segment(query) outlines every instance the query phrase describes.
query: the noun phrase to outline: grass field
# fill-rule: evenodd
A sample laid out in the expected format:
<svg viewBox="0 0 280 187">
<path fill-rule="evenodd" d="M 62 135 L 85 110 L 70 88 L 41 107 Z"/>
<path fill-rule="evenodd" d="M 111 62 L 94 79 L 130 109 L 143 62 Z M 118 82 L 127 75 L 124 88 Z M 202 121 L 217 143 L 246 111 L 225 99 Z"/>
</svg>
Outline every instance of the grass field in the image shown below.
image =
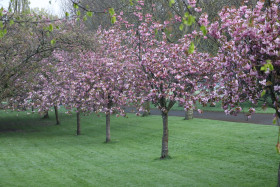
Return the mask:
<svg viewBox="0 0 280 187">
<path fill-rule="evenodd" d="M 211 120 L 195 119 L 188 122 L 178 117 L 169 117 L 170 134 L 169 143 L 169 148 L 171 159 L 163 160 L 158 159 L 160 155 L 162 128 L 160 116 L 138 117 L 130 113 L 128 118 L 118 118 L 112 117 L 111 122 L 112 143 L 105 144 L 105 117 L 87 116 L 82 116 L 82 135 L 75 136 L 75 117 L 61 114 L 61 125 L 56 126 L 53 114 L 51 112 L 51 119 L 43 120 L 36 115 L 26 115 L 26 113 L 5 113 L 0 111 L 0 140 L 1 144 L 0 155 L 0 186 L 109 186 L 276 186 L 277 173 L 279 158 L 276 152 L 275 147 L 277 136 L 277 127 L 261 125 L 225 122 Z"/>
</svg>

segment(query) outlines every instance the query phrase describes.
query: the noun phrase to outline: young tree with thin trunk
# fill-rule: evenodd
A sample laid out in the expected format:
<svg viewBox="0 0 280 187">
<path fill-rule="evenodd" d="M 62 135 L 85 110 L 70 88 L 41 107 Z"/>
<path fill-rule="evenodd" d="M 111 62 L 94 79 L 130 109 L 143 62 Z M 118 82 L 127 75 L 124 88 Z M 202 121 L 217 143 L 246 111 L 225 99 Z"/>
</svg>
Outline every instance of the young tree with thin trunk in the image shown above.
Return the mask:
<svg viewBox="0 0 280 187">
<path fill-rule="evenodd" d="M 59 125 L 60 123 L 58 112 L 58 108 L 56 104 L 54 107 L 56 120 L 56 124 Z"/>
<path fill-rule="evenodd" d="M 125 20 L 123 22 L 127 30 L 127 37 L 126 41 L 131 48 L 140 49 L 140 57 L 137 61 L 139 54 L 138 50 L 130 56 L 136 56 L 136 61 L 130 63 L 136 64 L 137 73 L 135 73 L 133 84 L 135 88 L 135 100 L 141 103 L 139 106 L 146 101 L 150 101 L 161 110 L 163 126 L 162 146 L 161 155 L 162 159 L 169 157 L 168 148 L 168 113 L 175 103 L 178 102 L 182 104 L 186 110 L 193 108 L 195 102 L 207 103 L 212 98 L 218 97 L 208 88 L 215 86 L 216 77 L 215 74 L 215 65 L 212 64 L 212 58 L 208 54 L 196 52 L 192 40 L 197 35 L 203 35 L 201 31 L 187 35 L 175 43 L 170 43 L 164 31 L 168 26 L 173 24 L 179 20 L 179 18 L 167 21 L 163 24 L 153 21 L 152 15 L 148 14 L 144 14 L 140 11 L 133 14 L 138 18 L 137 28 L 133 25 L 129 25 Z M 144 1 L 138 1 L 138 11 L 144 5 Z M 141 50 L 139 46 L 141 44 Z"/>
<path fill-rule="evenodd" d="M 132 49 L 127 47 L 126 45 L 122 45 L 123 41 L 124 41 L 126 32 L 122 32 L 119 26 L 121 26 L 117 24 L 108 30 L 100 28 L 94 37 L 96 37 L 96 46 L 95 51 L 90 53 L 92 61 L 88 61 L 83 65 L 87 67 L 87 69 L 84 73 L 90 76 L 95 75 L 91 78 L 95 80 L 94 86 L 92 85 L 94 92 L 93 103 L 95 112 L 105 113 L 106 117 L 106 142 L 111 142 L 111 133 L 110 129 L 111 125 L 110 116 L 114 113 L 118 112 L 117 116 L 121 115 L 126 116 L 122 107 L 128 104 L 130 100 L 130 96 L 133 95 L 133 89 L 131 89 L 131 78 L 133 73 L 134 67 L 131 63 L 132 58 L 130 57 L 131 55 Z"/>
<path fill-rule="evenodd" d="M 80 113 L 78 109 L 76 113 L 77 123 L 77 130 L 76 134 L 79 135 L 81 134 L 80 121 Z"/>
</svg>

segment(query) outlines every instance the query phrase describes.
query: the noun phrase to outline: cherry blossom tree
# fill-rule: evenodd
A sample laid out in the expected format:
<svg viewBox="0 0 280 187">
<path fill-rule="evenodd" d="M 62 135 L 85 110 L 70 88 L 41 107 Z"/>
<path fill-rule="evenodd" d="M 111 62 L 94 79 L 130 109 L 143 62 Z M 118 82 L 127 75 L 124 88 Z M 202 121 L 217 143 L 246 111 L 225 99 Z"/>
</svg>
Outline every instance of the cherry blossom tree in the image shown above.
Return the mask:
<svg viewBox="0 0 280 187">
<path fill-rule="evenodd" d="M 47 111 L 53 106 L 55 110 L 57 124 L 59 124 L 58 113 L 57 109 L 60 103 L 56 94 L 59 92 L 59 85 L 56 85 L 59 76 L 56 70 L 56 59 L 51 58 L 55 51 L 74 51 L 75 49 L 90 48 L 92 41 L 86 36 L 89 35 L 85 32 L 82 24 L 77 25 L 74 20 L 70 20 L 62 22 L 61 20 L 56 21 L 50 20 L 46 17 L 38 19 L 39 15 L 23 15 L 20 23 L 12 23 L 12 22 L 4 27 L 7 31 L 1 40 L 0 44 L 2 49 L 0 55 L 1 60 L 0 67 L 1 86 L 0 87 L 0 98 L 1 108 L 6 108 L 16 110 L 22 110 L 30 107 L 34 108 L 38 108 L 40 113 L 48 114 Z M 12 19 L 7 12 L 7 19 Z M 30 96 L 29 92 L 33 92 L 33 96 Z"/>
<path fill-rule="evenodd" d="M 123 40 L 125 32 L 119 32 L 117 25 L 107 30 L 103 30 L 99 29 L 97 33 L 97 39 L 99 48 L 96 50 L 97 60 L 96 58 L 97 64 L 94 66 L 98 67 L 97 72 L 98 79 L 98 83 L 95 87 L 96 92 L 95 103 L 98 112 L 104 112 L 106 115 L 106 142 L 110 142 L 110 115 L 114 112 L 119 112 L 122 116 L 126 116 L 121 106 L 127 105 L 130 100 L 130 96 L 133 95 L 131 88 L 132 86 L 131 81 L 131 74 L 133 71 L 133 65 L 131 64 L 131 60 L 134 60 L 129 57 L 129 53 L 132 49 L 128 49 L 126 45 L 122 45 Z"/>
<path fill-rule="evenodd" d="M 280 90 L 280 28 L 280 0 L 270 0 L 268 1 L 258 1 L 255 7 L 250 7 L 245 4 L 239 8 L 224 8 L 219 14 L 219 20 L 213 23 L 207 25 L 210 34 L 218 40 L 221 46 L 215 59 L 219 65 L 221 80 L 218 90 L 222 100 L 222 104 L 226 114 L 235 114 L 241 111 L 240 103 L 247 101 L 257 104 L 265 95 L 271 98 L 266 100 L 263 106 L 264 110 L 268 106 L 275 109 L 275 113 L 273 122 L 279 126 L 280 108 L 280 102 L 279 98 Z M 249 116 L 256 111 L 253 107 L 248 110 Z M 280 151 L 279 136 L 278 134 L 277 150 Z M 278 186 L 280 183 L 280 168 L 278 173 Z"/>
<path fill-rule="evenodd" d="M 279 49 L 280 45 L 279 30 L 279 1 L 270 1 L 270 5 L 266 7 L 264 1 L 259 1 L 253 10 L 245 5 L 238 9 L 232 8 L 225 8 L 219 13 L 221 24 L 218 21 L 209 25 L 209 33 L 216 38 L 222 44 L 215 60 L 219 62 L 220 74 L 222 78 L 220 85 L 219 91 L 222 96 L 223 106 L 227 114 L 233 114 L 242 110 L 238 104 L 250 100 L 254 105 L 267 93 L 271 98 L 271 103 L 265 103 L 265 105 L 269 105 L 275 109 L 277 119 L 279 116 L 278 96 L 279 90 Z M 255 113 L 252 107 L 248 113 Z"/>
<path fill-rule="evenodd" d="M 53 56 L 49 59 L 45 60 L 46 67 L 51 66 L 49 69 L 45 68 L 40 74 L 37 78 L 38 83 L 29 94 L 30 94 L 29 99 L 31 99 L 34 106 L 40 110 L 37 112 L 43 112 L 50 109 L 51 107 L 56 106 L 63 105 L 70 113 L 73 109 L 77 114 L 77 135 L 81 134 L 80 133 L 80 113 L 85 112 L 89 112 L 93 111 L 94 106 L 91 99 L 93 94 L 92 91 L 92 86 L 90 86 L 95 80 L 95 76 L 89 77 L 86 73 L 88 70 L 88 65 L 87 61 L 91 61 L 91 55 L 84 54 L 81 49 L 75 48 L 75 51 L 70 51 L 60 50 L 54 51 Z"/>
<path fill-rule="evenodd" d="M 43 85 L 36 93 L 32 91 L 32 95 L 40 99 L 40 111 L 46 110 L 54 105 L 62 104 L 69 110 L 76 110 L 77 114 L 77 134 L 80 134 L 80 113 L 103 112 L 106 114 L 106 142 L 110 142 L 110 116 L 113 112 L 118 111 L 124 116 L 124 113 L 121 106 L 125 106 L 128 100 L 127 96 L 131 92 L 129 89 L 131 84 L 129 84 L 130 70 L 130 66 L 124 62 L 125 55 L 122 54 L 123 48 L 117 38 L 112 37 L 113 30 L 105 31 L 104 32 L 100 30 L 95 37 L 99 38 L 94 50 L 78 50 L 69 52 L 63 51 L 56 51 L 53 56 L 58 62 L 55 66 L 56 70 L 55 74 L 49 71 L 42 71 L 47 73 L 39 78 Z M 107 38 L 113 38 L 110 40 Z"/>
<path fill-rule="evenodd" d="M 141 102 L 150 101 L 161 110 L 163 123 L 163 132 L 161 158 L 163 159 L 168 157 L 168 113 L 175 103 L 178 102 L 182 104 L 186 110 L 193 108 L 196 102 L 206 103 L 213 98 L 218 97 L 213 93 L 213 89 L 217 77 L 215 74 L 215 66 L 212 62 L 212 58 L 207 53 L 200 53 L 194 50 L 195 47 L 192 41 L 197 35 L 203 35 L 203 32 L 193 32 L 192 34 L 186 35 L 176 43 L 169 42 L 164 31 L 162 32 L 168 25 L 181 19 L 179 18 L 169 21 L 167 21 L 163 24 L 153 21 L 152 15 L 139 12 L 133 14 L 138 17 L 139 23 L 131 25 L 124 21 L 124 24 L 127 30 L 127 38 L 126 42 L 131 42 L 128 46 L 135 49 L 133 53 L 139 60 L 130 63 L 136 64 L 138 73 L 135 76 L 134 83 L 138 83 L 135 87 L 135 99 Z M 144 3 L 143 1 L 138 1 L 139 5 L 136 7 L 139 11 Z M 144 109 L 140 107 L 140 111 Z"/>
</svg>

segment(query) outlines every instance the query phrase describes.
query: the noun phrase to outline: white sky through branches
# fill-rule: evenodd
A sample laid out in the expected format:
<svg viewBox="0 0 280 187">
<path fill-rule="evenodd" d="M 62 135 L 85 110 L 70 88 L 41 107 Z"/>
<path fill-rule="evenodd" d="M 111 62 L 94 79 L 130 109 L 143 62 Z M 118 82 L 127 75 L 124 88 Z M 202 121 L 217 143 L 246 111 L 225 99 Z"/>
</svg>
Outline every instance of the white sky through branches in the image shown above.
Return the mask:
<svg viewBox="0 0 280 187">
<path fill-rule="evenodd" d="M 49 2 L 50 0 L 29 0 L 31 4 L 30 5 L 31 8 L 36 8 L 36 7 L 40 8 L 44 8 L 45 9 L 50 13 L 54 15 L 58 15 L 62 14 L 60 12 L 59 3 L 60 5 L 59 1 L 61 0 L 51 0 L 51 3 L 50 5 Z M 9 4 L 10 0 L 0 0 L 0 7 L 5 7 L 3 8 L 7 9 Z"/>
</svg>

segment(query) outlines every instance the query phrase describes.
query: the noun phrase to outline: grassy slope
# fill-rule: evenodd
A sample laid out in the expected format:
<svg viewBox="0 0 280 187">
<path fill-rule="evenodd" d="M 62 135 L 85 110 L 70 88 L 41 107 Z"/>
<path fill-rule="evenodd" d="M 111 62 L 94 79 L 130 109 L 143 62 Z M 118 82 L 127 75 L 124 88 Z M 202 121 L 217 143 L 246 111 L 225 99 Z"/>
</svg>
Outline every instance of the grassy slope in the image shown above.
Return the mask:
<svg viewBox="0 0 280 187">
<path fill-rule="evenodd" d="M 75 136 L 75 117 L 62 115 L 61 126 L 55 126 L 54 117 L 51 113 L 51 120 L 41 120 L 35 115 L 28 116 L 24 113 L 20 113 L 18 118 L 15 113 L 5 114 L 0 111 L 0 140 L 1 144 L 0 155 L 0 186 L 165 186 L 276 186 L 277 170 L 279 158 L 275 150 L 277 127 L 260 125 L 224 122 L 210 120 L 196 119 L 189 121 L 185 121 L 177 117 L 169 117 L 170 133 L 169 147 L 172 159 L 164 160 L 159 160 L 160 153 L 162 128 L 160 116 L 152 116 L 144 118 L 135 116 L 131 114 L 128 119 L 113 117 L 111 121 L 112 125 L 111 131 L 113 142 L 105 145 L 105 119 L 92 116 L 82 116 L 82 136 Z"/>
</svg>

